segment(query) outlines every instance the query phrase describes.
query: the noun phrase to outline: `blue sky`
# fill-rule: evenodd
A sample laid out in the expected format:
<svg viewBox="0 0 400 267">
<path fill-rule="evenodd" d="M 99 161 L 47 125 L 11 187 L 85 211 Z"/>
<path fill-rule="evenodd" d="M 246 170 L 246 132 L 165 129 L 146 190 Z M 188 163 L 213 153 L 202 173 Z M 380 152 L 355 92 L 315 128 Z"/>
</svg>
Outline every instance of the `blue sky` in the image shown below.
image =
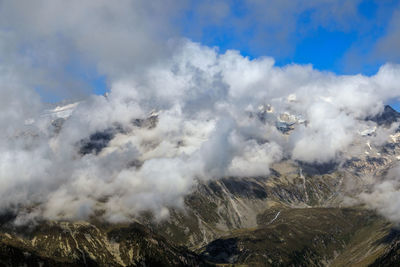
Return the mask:
<svg viewBox="0 0 400 267">
<path fill-rule="evenodd" d="M 139 18 L 127 18 L 126 25 L 113 31 L 112 20 L 105 20 L 103 26 L 110 27 L 96 33 L 99 46 L 92 51 L 82 50 L 83 45 L 97 41 L 85 39 L 87 35 L 85 21 L 72 35 L 68 16 L 58 24 L 56 19 L 54 28 L 48 21 L 52 20 L 51 12 L 41 19 L 28 12 L 27 1 L 22 8 L 23 13 L 0 17 L 0 23 L 7 25 L 2 29 L 13 27 L 17 30 L 24 24 L 20 37 L 26 35 L 33 44 L 25 53 L 28 57 L 48 74 L 46 83 L 37 86 L 37 90 L 45 101 L 56 102 L 67 97 L 91 93 L 102 94 L 107 91 L 107 78 L 99 67 L 100 63 L 81 56 L 88 53 L 94 58 L 101 58 L 123 68 L 128 58 L 141 64 L 147 57 L 141 50 L 130 52 L 130 48 L 135 46 L 136 35 L 140 34 L 137 40 L 139 46 L 147 47 L 152 45 L 150 41 L 163 42 L 171 38 L 184 37 L 208 46 L 217 47 L 222 54 L 229 49 L 239 50 L 242 55 L 254 58 L 267 56 L 274 58 L 276 66 L 283 66 L 289 64 L 311 64 L 315 69 L 333 72 L 337 74 L 353 74 L 374 75 L 380 67 L 387 62 L 400 63 L 400 0 L 215 0 L 165 0 L 143 5 L 145 9 L 137 14 Z M 132 31 L 133 38 L 126 41 L 126 45 L 120 40 L 116 46 L 129 54 L 124 58 L 106 48 L 112 44 L 113 36 L 118 37 L 118 30 Z M 21 19 L 31 19 L 38 22 L 35 29 L 29 27 L 29 23 L 20 23 Z M 96 6 L 95 1 L 84 4 L 90 9 Z M 32 41 L 28 35 L 33 33 L 39 39 Z M 71 88 L 79 89 L 62 90 L 66 84 Z M 157 38 L 151 36 L 154 32 L 163 37 Z M 397 101 L 392 101 L 396 107 L 400 106 Z M 47 40 L 51 36 L 52 40 L 43 42 L 40 38 Z M 100 22 L 93 20 L 93 26 Z M 39 46 L 40 53 L 34 52 Z M 108 18 L 106 14 L 98 18 Z M 11 53 L 6 50 L 5 57 Z M 63 34 L 70 38 L 63 39 Z M 22 38 L 21 43 L 28 41 Z M 140 36 L 145 40 L 141 43 Z M 60 29 L 61 34 L 54 29 Z"/>
<path fill-rule="evenodd" d="M 265 56 L 274 57 L 277 66 L 281 66 L 294 63 L 299 64 L 312 64 L 314 68 L 339 74 L 355 74 L 372 75 L 376 73 L 381 65 L 387 62 L 399 63 L 399 55 L 400 39 L 395 35 L 400 35 L 400 21 L 399 17 L 400 1 L 385 1 L 364 0 L 362 1 L 346 1 L 352 3 L 346 6 L 343 1 L 326 1 L 327 5 L 310 4 L 306 6 L 307 1 L 253 1 L 257 3 L 252 5 L 245 1 L 230 1 L 229 10 L 225 12 L 220 20 L 211 20 L 210 24 L 204 21 L 204 14 L 199 15 L 193 10 L 187 13 L 182 23 L 184 35 L 205 45 L 218 47 L 222 53 L 228 49 L 240 50 L 241 54 L 253 58 Z M 389 103 L 400 112 L 400 103 L 394 100 Z M 202 7 L 194 5 L 194 9 Z"/>
<path fill-rule="evenodd" d="M 396 46 L 400 41 L 392 36 L 400 32 L 400 24 L 396 20 L 400 11 L 400 0 L 364 0 L 346 1 L 329 1 L 275 1 L 242 1 L 238 0 L 226 1 L 222 0 L 208 1 L 193 1 L 183 12 L 176 17 L 176 23 L 181 35 L 204 45 L 218 47 L 221 54 L 230 49 L 239 50 L 242 55 L 252 58 L 267 56 L 274 58 L 277 66 L 283 66 L 287 64 L 312 64 L 315 69 L 333 72 L 337 74 L 357 74 L 372 75 L 376 73 L 381 65 L 387 62 L 399 63 L 400 54 Z M 91 74 L 84 79 L 90 81 L 96 93 L 103 93 L 107 88 L 105 84 L 106 78 Z M 393 100 L 392 105 L 400 107 L 399 103 Z"/>
<path fill-rule="evenodd" d="M 270 56 L 276 59 L 276 65 L 280 66 L 292 63 L 305 64 L 312 64 L 316 69 L 330 71 L 340 74 L 352 74 L 359 73 L 370 75 L 376 73 L 381 65 L 389 61 L 395 61 L 399 58 L 379 55 L 376 50 L 377 42 L 387 36 L 394 16 L 400 5 L 400 1 L 382 1 L 367 0 L 363 1 L 353 1 L 355 9 L 342 17 L 327 17 L 328 23 L 314 17 L 317 12 L 329 12 L 329 8 L 338 8 L 328 5 L 315 8 L 311 5 L 307 8 L 295 10 L 298 6 L 282 6 L 278 8 L 272 7 L 273 11 L 283 18 L 271 22 L 266 19 L 261 20 L 255 12 L 249 5 L 245 5 L 246 1 L 230 1 L 230 10 L 220 21 L 205 23 L 203 14 L 198 15 L 195 10 L 190 10 L 182 20 L 183 35 L 208 46 L 218 46 L 222 52 L 228 49 L 238 49 L 242 54 L 251 57 Z M 277 1 L 263 1 L 270 4 L 259 5 L 261 12 L 267 9 Z M 283 39 L 276 38 L 276 33 L 285 32 Z M 293 29 L 286 29 L 285 22 L 293 25 Z M 352 57 L 356 57 L 359 61 L 358 63 L 350 62 Z M 285 8 L 289 9 L 289 14 L 285 14 Z M 324 1 L 328 2 L 344 2 L 342 1 Z M 292 1 L 300 3 L 308 1 Z M 195 5 L 193 9 L 200 8 Z M 257 39 L 257 35 L 262 37 Z"/>
<path fill-rule="evenodd" d="M 398 47 L 400 47 L 400 0 L 310 1 L 244 1 L 235 0 L 231 1 L 214 1 L 214 7 L 209 8 L 208 4 L 194 3 L 181 19 L 182 34 L 193 40 L 209 46 L 217 46 L 222 53 L 228 49 L 240 50 L 241 54 L 253 58 L 265 56 L 274 57 L 277 66 L 281 66 L 294 63 L 299 64 L 312 64 L 314 68 L 339 74 L 354 74 L 373 75 L 378 71 L 380 66 L 388 62 L 400 63 L 400 53 Z M 391 105 L 400 111 L 400 103 L 392 100 Z"/>
</svg>

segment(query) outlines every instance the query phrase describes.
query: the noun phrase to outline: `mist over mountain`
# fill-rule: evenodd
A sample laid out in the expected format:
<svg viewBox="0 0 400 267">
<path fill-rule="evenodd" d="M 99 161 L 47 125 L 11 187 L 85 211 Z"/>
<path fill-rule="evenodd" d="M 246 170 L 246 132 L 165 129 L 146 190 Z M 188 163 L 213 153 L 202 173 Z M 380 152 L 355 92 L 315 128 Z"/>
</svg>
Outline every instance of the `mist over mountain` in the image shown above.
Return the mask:
<svg viewBox="0 0 400 267">
<path fill-rule="evenodd" d="M 359 138 L 359 132 L 376 127 L 376 133 L 370 137 L 371 144 L 379 143 L 395 133 L 396 127 L 388 128 L 388 122 L 397 122 L 384 103 L 398 94 L 391 84 L 396 84 L 400 68 L 395 65 L 384 65 L 375 76 L 337 76 L 331 73 L 323 73 L 306 66 L 274 67 L 271 58 L 248 60 L 233 50 L 221 55 L 212 49 L 185 40 L 180 51 L 170 59 L 143 72 L 139 81 L 133 78 L 111 82 L 110 92 L 105 96 L 92 96 L 83 102 L 36 113 L 17 114 L 10 125 L 8 116 L 2 124 L 11 131 L 2 137 L 3 190 L 11 196 L 2 198 L 2 207 L 13 207 L 17 210 L 31 203 L 38 203 L 28 216 L 42 216 L 53 219 L 62 218 L 86 219 L 100 208 L 107 220 L 116 221 L 126 220 L 142 211 L 151 210 L 161 217 L 167 215 L 167 206 L 181 206 L 184 197 L 199 180 L 203 181 L 231 176 L 248 177 L 268 175 L 270 165 L 283 159 L 320 164 L 343 161 L 352 144 Z M 283 126 L 290 127 L 290 132 L 281 131 Z M 263 111 L 269 105 L 270 110 Z"/>
<path fill-rule="evenodd" d="M 106 1 L 41 1 L 35 3 L 28 1 L 0 1 L 0 263 L 9 266 L 45 264 L 51 266 L 99 265 L 104 266 L 158 265 L 175 266 L 204 266 L 218 264 L 341 266 L 358 263 L 362 266 L 396 262 L 400 237 L 396 230 L 400 220 L 400 114 L 387 104 L 400 99 L 400 64 L 384 63 L 374 75 L 344 75 L 316 69 L 312 65 L 278 64 L 272 56 L 248 57 L 233 49 L 224 50 L 202 44 L 181 36 L 174 19 L 194 4 L 190 1 L 122 1 L 117 4 Z M 104 77 L 107 88 L 105 94 L 92 94 L 84 77 L 92 75 Z M 61 96 L 65 100 L 50 104 L 45 99 L 46 94 Z M 328 21 L 345 22 L 342 16 L 336 12 Z M 322 7 L 312 1 L 309 7 L 320 13 Z M 311 19 L 320 22 L 319 15 Z M 353 254 L 346 254 L 351 247 Z"/>
</svg>

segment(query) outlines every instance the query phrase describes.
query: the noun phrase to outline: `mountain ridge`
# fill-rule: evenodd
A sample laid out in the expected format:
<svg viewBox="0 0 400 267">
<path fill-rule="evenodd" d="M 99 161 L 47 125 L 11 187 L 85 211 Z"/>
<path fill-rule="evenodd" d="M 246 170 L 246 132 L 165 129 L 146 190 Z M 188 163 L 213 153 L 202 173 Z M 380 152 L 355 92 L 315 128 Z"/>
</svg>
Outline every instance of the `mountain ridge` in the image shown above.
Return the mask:
<svg viewBox="0 0 400 267">
<path fill-rule="evenodd" d="M 360 134 L 350 150 L 341 156 L 341 160 L 324 163 L 308 163 L 297 160 L 285 159 L 271 164 L 269 175 L 249 177 L 226 176 L 215 180 L 199 181 L 185 197 L 183 208 L 169 207 L 169 217 L 156 220 L 151 212 L 141 213 L 129 223 L 107 223 L 101 217 L 101 200 L 98 204 L 98 218 L 94 215 L 86 222 L 60 220 L 56 221 L 40 220 L 29 226 L 19 226 L 14 224 L 15 214 L 2 214 L 0 226 L 0 266 L 25 265 L 30 266 L 208 266 L 230 264 L 243 266 L 342 266 L 346 265 L 363 266 L 389 266 L 398 260 L 400 251 L 400 235 L 395 225 L 365 204 L 356 201 L 355 196 L 372 190 L 375 182 L 367 177 L 383 179 L 390 169 L 397 165 L 400 153 L 400 139 L 396 132 L 381 145 L 369 144 L 369 138 L 376 134 L 375 130 Z M 116 125 L 101 132 L 93 133 L 77 144 L 81 156 L 100 154 L 116 136 L 127 134 L 122 128 Z M 388 128 L 400 118 L 400 113 L 393 113 L 393 109 L 385 107 L 383 113 L 369 120 Z M 152 129 L 157 126 L 158 118 L 155 113 L 147 118 L 132 120 L 134 127 Z M 57 121 L 57 132 L 63 127 L 63 122 Z M 134 168 L 141 168 L 141 162 L 134 162 Z M 281 133 L 286 136 L 295 128 Z"/>
</svg>

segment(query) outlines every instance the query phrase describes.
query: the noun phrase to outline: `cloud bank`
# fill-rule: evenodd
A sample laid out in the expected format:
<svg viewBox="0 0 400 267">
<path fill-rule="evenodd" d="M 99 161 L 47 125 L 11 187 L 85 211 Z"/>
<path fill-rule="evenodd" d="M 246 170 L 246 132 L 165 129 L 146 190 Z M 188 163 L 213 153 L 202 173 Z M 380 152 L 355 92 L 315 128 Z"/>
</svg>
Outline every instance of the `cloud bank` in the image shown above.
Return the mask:
<svg viewBox="0 0 400 267">
<path fill-rule="evenodd" d="M 112 80 L 108 96 L 95 95 L 78 104 L 57 133 L 54 128 L 54 118 L 36 108 L 32 90 L 21 87 L 14 81 L 17 90 L 10 89 L 9 98 L 2 106 L 2 120 L 3 132 L 0 157 L 2 208 L 29 209 L 46 218 L 86 218 L 98 211 L 109 221 L 121 221 L 150 209 L 159 217 L 167 215 L 167 207 L 183 205 L 183 198 L 199 180 L 217 179 L 228 176 L 263 176 L 269 174 L 269 165 L 284 158 L 321 163 L 340 160 L 341 155 L 353 141 L 358 130 L 369 125 L 364 118 L 381 112 L 385 101 L 397 96 L 396 84 L 400 73 L 400 66 L 385 64 L 375 76 L 341 76 L 317 71 L 308 66 L 290 65 L 282 68 L 274 66 L 273 58 L 249 59 L 232 50 L 220 55 L 215 49 L 183 40 L 171 57 L 148 67 L 138 75 L 134 73 L 126 78 Z M 113 132 L 100 149 L 82 153 L 81 146 L 92 134 L 106 132 Z M 298 123 L 289 136 L 277 130 L 276 123 L 280 115 L 299 121 L 300 115 L 306 123 Z M 275 110 L 270 113 L 264 109 L 269 105 Z M 14 82 L 5 80 L 9 85 Z"/>
<path fill-rule="evenodd" d="M 359 198 L 371 208 L 377 210 L 379 213 L 398 225 L 400 222 L 400 215 L 399 211 L 400 201 L 400 170 L 399 165 L 389 170 L 388 174 L 383 177 L 379 180 L 374 182 L 371 187 L 367 192 L 363 192 Z"/>
<path fill-rule="evenodd" d="M 399 96 L 400 65 L 390 64 L 383 65 L 377 74 L 370 77 L 361 75 L 341 76 L 316 70 L 306 65 L 275 66 L 272 58 L 265 57 L 251 60 L 232 50 L 222 54 L 217 50 L 176 36 L 171 17 L 180 8 L 185 8 L 185 3 L 172 1 L 170 5 L 140 1 L 121 1 L 117 6 L 108 1 L 41 1 L 33 3 L 29 1 L 2 1 L 1 5 L 0 58 L 0 85 L 2 96 L 0 103 L 0 210 L 17 212 L 17 222 L 22 223 L 33 218 L 62 219 L 86 219 L 95 214 L 113 222 L 128 220 L 144 211 L 151 210 L 158 219 L 168 215 L 168 207 L 182 207 L 184 197 L 198 182 L 229 176 L 268 176 L 270 164 L 286 158 L 313 163 L 340 161 L 359 130 L 373 126 L 366 118 L 382 112 L 384 103 Z M 89 69 L 93 68 L 107 78 L 110 92 L 106 95 L 92 95 L 72 108 L 61 107 L 51 111 L 41 100 L 36 87 L 72 89 L 74 95 L 86 90 L 84 85 L 74 82 L 69 73 L 76 60 Z M 150 21 L 148 17 L 158 17 L 157 21 Z M 291 135 L 283 133 L 289 128 Z"/>
</svg>

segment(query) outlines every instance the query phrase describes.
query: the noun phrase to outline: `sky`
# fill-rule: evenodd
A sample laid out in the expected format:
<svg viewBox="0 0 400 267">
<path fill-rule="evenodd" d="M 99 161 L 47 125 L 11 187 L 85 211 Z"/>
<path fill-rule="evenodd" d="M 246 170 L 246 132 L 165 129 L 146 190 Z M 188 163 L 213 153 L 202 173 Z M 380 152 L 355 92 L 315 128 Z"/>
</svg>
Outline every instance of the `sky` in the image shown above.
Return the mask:
<svg viewBox="0 0 400 267">
<path fill-rule="evenodd" d="M 269 56 L 274 57 L 278 66 L 294 63 L 305 64 L 312 64 L 316 69 L 332 71 L 338 74 L 349 74 L 362 73 L 368 75 L 376 73 L 380 65 L 388 61 L 399 61 L 399 54 L 393 49 L 398 45 L 399 1 L 376 1 L 372 0 L 360 1 L 299 1 L 216 1 L 213 7 L 201 7 L 203 2 L 194 5 L 190 10 L 186 12 L 182 20 L 183 34 L 194 40 L 210 46 L 218 46 L 222 52 L 228 49 L 238 49 L 243 55 L 252 57 Z M 214 20 L 205 18 L 203 13 L 211 13 L 210 9 L 215 9 L 219 2 L 221 12 L 215 11 Z M 380 51 L 384 47 L 388 47 L 388 51 Z M 356 57 L 358 62 L 353 62 Z"/>
<path fill-rule="evenodd" d="M 339 0 L 309 1 L 261 1 L 255 0 L 243 1 L 235 0 L 227 1 L 223 0 L 211 1 L 190 1 L 181 6 L 179 11 L 172 16 L 176 34 L 211 47 L 217 47 L 221 53 L 231 49 L 238 50 L 242 55 L 251 58 L 274 57 L 276 66 L 284 66 L 290 64 L 311 64 L 315 69 L 332 72 L 336 74 L 355 74 L 372 75 L 378 72 L 379 67 L 388 62 L 400 63 L 400 0 L 363 0 L 343 1 Z M 72 72 L 86 83 L 90 83 L 94 93 L 100 94 L 107 91 L 107 78 L 103 75 L 97 75 L 96 71 L 83 68 L 77 64 L 72 64 Z M 399 111 L 400 105 L 397 100 L 389 103 Z M 49 99 L 54 98 L 49 95 Z"/>
<path fill-rule="evenodd" d="M 204 0 L 200 1 L 176 0 L 170 2 L 168 10 L 163 10 L 161 2 L 156 2 L 146 9 L 148 13 L 145 19 L 166 25 L 165 27 L 150 25 L 148 31 L 153 31 L 157 27 L 158 38 L 152 38 L 149 42 L 162 42 L 166 40 L 183 37 L 207 46 L 217 47 L 221 54 L 230 49 L 238 50 L 241 55 L 251 58 L 270 57 L 274 58 L 276 67 L 291 64 L 311 64 L 315 69 L 332 72 L 336 74 L 355 74 L 372 75 L 378 72 L 379 67 L 388 62 L 400 63 L 400 0 L 355 0 L 351 1 L 335 0 L 312 1 L 290 0 L 271 0 L 267 1 L 255 0 L 242 1 L 238 0 Z M 64 58 L 62 66 L 49 61 L 54 60 L 45 55 L 45 59 L 36 58 L 47 62 L 47 68 L 62 68 L 53 75 L 57 76 L 51 84 L 37 84 L 36 89 L 45 101 L 56 102 L 66 98 L 76 98 L 91 92 L 102 95 L 109 89 L 107 83 L 110 77 L 99 69 L 98 64 L 82 58 L 78 53 L 86 53 L 81 51 L 68 51 L 70 58 Z M 32 47 L 44 44 L 21 44 L 21 53 L 32 53 Z M 56 88 L 56 87 L 69 87 L 73 86 L 86 88 L 79 90 Z M 133 18 L 131 22 L 133 37 L 136 33 L 134 29 L 136 22 Z M 53 53 L 63 53 L 71 48 L 65 47 L 63 51 L 53 51 Z M 157 52 L 145 50 L 145 53 L 157 55 Z M 400 108 L 398 102 L 392 101 L 393 106 Z M 100 36 L 97 42 L 103 42 Z M 5 30 L 13 25 L 6 25 Z M 102 34 L 107 35 L 106 29 Z"/>
</svg>

